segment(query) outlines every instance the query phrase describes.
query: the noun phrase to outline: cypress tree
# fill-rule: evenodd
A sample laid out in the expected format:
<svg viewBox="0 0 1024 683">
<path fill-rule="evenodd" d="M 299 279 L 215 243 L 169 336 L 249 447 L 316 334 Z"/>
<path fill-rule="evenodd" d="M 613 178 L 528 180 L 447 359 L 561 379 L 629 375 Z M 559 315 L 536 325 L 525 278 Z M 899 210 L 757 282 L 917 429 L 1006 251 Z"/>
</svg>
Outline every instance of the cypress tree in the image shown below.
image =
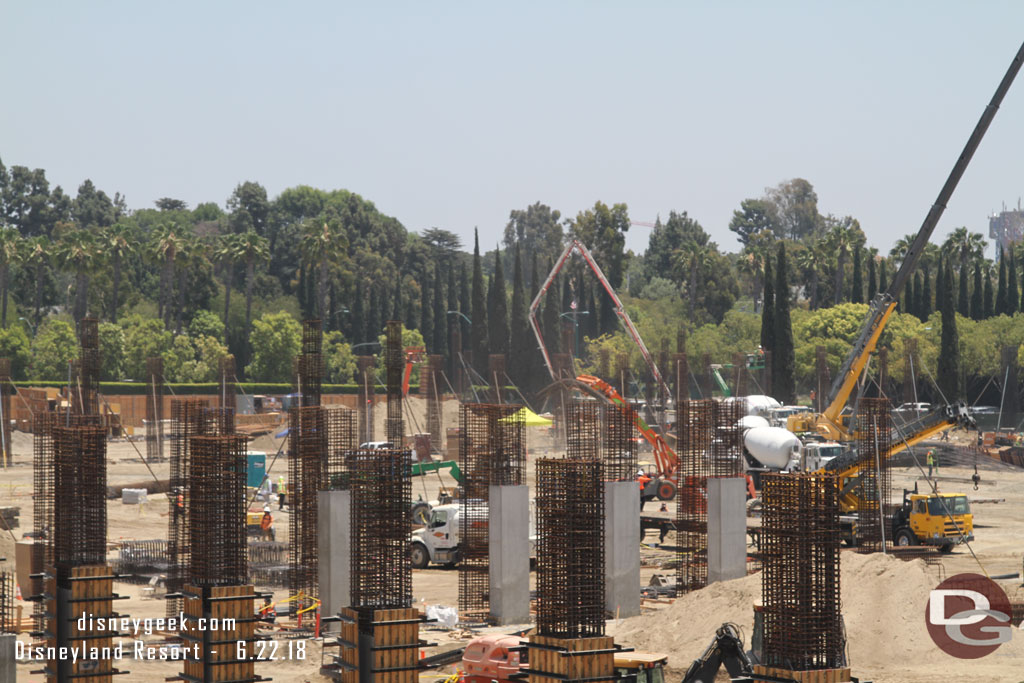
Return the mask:
<svg viewBox="0 0 1024 683">
<path fill-rule="evenodd" d="M 915 314 L 913 297 L 912 284 L 913 279 L 908 277 L 904 290 L 903 301 L 903 305 L 900 312 Z"/>
<path fill-rule="evenodd" d="M 1009 262 L 1007 268 L 1007 274 L 1006 287 L 1007 291 L 1006 300 L 1006 311 L 1008 315 L 1013 316 L 1019 309 L 1018 280 L 1014 254 L 1012 248 L 1009 252 Z"/>
<path fill-rule="evenodd" d="M 532 302 L 542 283 L 538 270 L 537 257 L 536 252 L 532 251 L 530 255 L 530 263 L 531 269 L 529 282 L 525 285 L 527 294 L 526 298 L 527 306 L 532 305 Z"/>
<path fill-rule="evenodd" d="M 462 315 L 458 316 L 460 326 L 461 344 L 462 351 L 471 350 L 470 340 L 471 326 L 467 319 L 469 319 L 471 314 L 471 300 L 470 293 L 469 278 L 465 261 L 460 264 L 459 289 L 459 304 L 458 309 Z"/>
<path fill-rule="evenodd" d="M 519 243 L 516 242 L 514 254 L 513 277 L 513 289 L 510 316 L 510 342 L 508 367 L 510 379 L 519 387 L 525 387 L 530 379 L 530 368 L 531 356 L 534 352 L 533 334 L 528 322 L 527 315 L 528 303 L 527 303 Z"/>
<path fill-rule="evenodd" d="M 923 293 L 922 280 L 920 272 L 915 272 L 912 281 L 912 304 L 910 312 L 919 318 L 922 318 L 921 312 L 922 310 L 922 295 Z"/>
<path fill-rule="evenodd" d="M 492 298 L 488 311 L 490 352 L 496 354 L 509 354 L 509 336 L 508 303 L 500 247 L 496 251 L 494 276 L 491 281 Z"/>
<path fill-rule="evenodd" d="M 945 266 L 944 289 L 942 293 L 941 312 L 942 329 L 941 334 L 940 351 L 938 360 L 937 377 L 940 388 L 947 401 L 954 401 L 961 397 L 960 374 L 960 353 L 955 311 L 954 309 L 952 268 L 948 259 Z"/>
<path fill-rule="evenodd" d="M 869 255 L 868 266 L 868 285 L 867 300 L 868 302 L 872 301 L 878 292 L 876 266 L 875 259 Z"/>
<path fill-rule="evenodd" d="M 983 291 L 981 269 L 981 264 L 977 260 L 974 265 L 973 278 L 973 290 L 971 296 L 971 300 L 970 313 L 973 320 L 981 320 L 984 314 L 983 307 Z"/>
<path fill-rule="evenodd" d="M 393 298 L 392 297 L 393 307 L 391 310 L 391 316 L 384 321 L 385 323 L 389 320 L 403 321 L 405 318 L 405 311 L 403 305 L 402 289 L 404 285 L 401 273 L 397 273 L 396 279 Z"/>
<path fill-rule="evenodd" d="M 425 266 L 421 279 L 420 315 L 418 328 L 430 353 L 434 353 L 433 345 L 434 337 L 433 318 L 432 295 L 431 297 L 432 284 L 429 278 L 429 272 Z"/>
<path fill-rule="evenodd" d="M 992 287 L 992 280 L 990 274 L 986 273 L 984 277 L 984 287 L 983 316 L 985 320 L 994 316 L 994 299 Z"/>
<path fill-rule="evenodd" d="M 778 251 L 775 292 L 774 329 L 774 337 L 775 347 L 772 360 L 772 387 L 777 399 L 784 404 L 791 404 L 795 402 L 795 355 L 790 313 L 790 298 L 788 272 L 786 261 L 785 244 L 780 242 Z"/>
<path fill-rule="evenodd" d="M 944 291 L 943 277 L 944 275 L 944 267 L 941 259 L 938 265 L 936 276 L 935 295 L 935 305 L 934 310 L 941 310 L 941 302 L 938 300 Z"/>
<path fill-rule="evenodd" d="M 488 326 L 486 304 L 486 294 L 482 270 L 482 264 L 480 255 L 478 233 L 475 228 L 474 233 L 474 247 L 472 271 L 471 296 L 471 333 L 470 338 L 473 357 L 473 365 L 480 375 L 486 376 L 488 364 Z"/>
<path fill-rule="evenodd" d="M 957 312 L 964 317 L 969 317 L 970 313 L 969 306 L 968 281 L 968 274 L 965 266 L 960 268 L 957 307 Z"/>
<path fill-rule="evenodd" d="M 367 310 L 367 320 L 366 341 L 371 342 L 376 341 L 383 328 L 383 322 L 382 317 L 387 308 L 388 303 L 385 297 L 384 287 L 380 286 L 376 287 L 371 287 L 367 297 L 370 304 Z M 368 348 L 363 353 L 370 356 L 372 349 Z"/>
<path fill-rule="evenodd" d="M 999 315 L 1006 314 L 1008 309 L 1007 302 L 1006 275 L 1006 261 L 1000 249 L 999 260 L 998 284 L 995 302 L 995 307 L 994 311 L 995 315 Z"/>
<path fill-rule="evenodd" d="M 923 270 L 923 284 L 920 309 L 919 314 L 922 320 L 927 320 L 930 316 L 932 312 L 932 296 L 930 270 L 926 265 Z"/>
<path fill-rule="evenodd" d="M 549 354 L 559 353 L 561 347 L 561 338 L 559 329 L 560 307 L 560 278 L 555 278 L 551 283 L 545 295 L 542 317 L 543 338 Z M 553 264 L 549 259 L 548 266 L 548 273 L 553 268 Z"/>
<path fill-rule="evenodd" d="M 442 356 L 447 356 L 447 319 L 445 294 L 439 261 L 434 262 L 434 283 L 432 300 L 434 306 L 433 321 L 433 353 Z"/>
<path fill-rule="evenodd" d="M 861 252 L 861 248 L 855 248 L 853 256 L 852 290 L 850 300 L 853 303 L 864 303 L 863 294 Z"/>
<path fill-rule="evenodd" d="M 774 284 L 772 273 L 771 259 L 766 256 L 764 268 L 764 291 L 760 338 L 760 345 L 766 351 L 774 352 L 775 343 L 774 330 L 774 317 L 775 303 Z"/>
<path fill-rule="evenodd" d="M 879 268 L 879 292 L 888 292 L 887 271 L 886 261 L 884 258 L 879 260 L 878 266 Z"/>
<path fill-rule="evenodd" d="M 453 314 L 449 314 L 448 311 L 459 311 L 458 294 L 458 289 L 454 265 L 450 261 L 447 265 L 448 276 L 447 295 L 447 302 L 445 314 L 445 333 L 447 341 L 446 346 L 448 365 L 446 366 L 455 369 L 451 361 L 454 357 L 454 340 L 451 335 L 452 335 L 453 326 L 460 324 L 460 316 Z M 454 371 L 450 374 L 454 376 Z"/>
</svg>

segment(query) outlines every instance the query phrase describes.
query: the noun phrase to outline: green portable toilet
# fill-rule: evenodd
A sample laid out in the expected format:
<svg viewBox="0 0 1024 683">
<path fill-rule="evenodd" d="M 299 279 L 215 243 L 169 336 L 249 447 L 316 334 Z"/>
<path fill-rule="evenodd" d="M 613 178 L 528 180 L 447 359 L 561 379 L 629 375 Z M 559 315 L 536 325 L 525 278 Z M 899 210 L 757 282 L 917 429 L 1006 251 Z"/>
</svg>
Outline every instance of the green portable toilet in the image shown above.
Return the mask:
<svg viewBox="0 0 1024 683">
<path fill-rule="evenodd" d="M 247 487 L 259 488 L 263 483 L 266 472 L 266 453 L 257 451 L 247 451 Z"/>
</svg>

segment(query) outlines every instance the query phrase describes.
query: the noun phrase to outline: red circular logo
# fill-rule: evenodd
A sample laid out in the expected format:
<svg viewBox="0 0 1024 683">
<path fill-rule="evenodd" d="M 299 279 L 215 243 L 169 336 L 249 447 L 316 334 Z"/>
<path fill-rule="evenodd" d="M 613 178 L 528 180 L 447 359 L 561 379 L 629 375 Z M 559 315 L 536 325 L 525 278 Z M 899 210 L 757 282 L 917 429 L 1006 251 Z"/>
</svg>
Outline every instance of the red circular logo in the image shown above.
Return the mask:
<svg viewBox="0 0 1024 683">
<path fill-rule="evenodd" d="M 932 639 L 941 650 L 952 656 L 963 659 L 976 659 L 991 654 L 1003 643 L 1011 639 L 1013 631 L 1011 620 L 1012 610 L 1006 594 L 996 583 L 981 575 L 968 573 L 955 575 L 946 579 L 931 591 L 925 613 L 927 629 Z"/>
</svg>

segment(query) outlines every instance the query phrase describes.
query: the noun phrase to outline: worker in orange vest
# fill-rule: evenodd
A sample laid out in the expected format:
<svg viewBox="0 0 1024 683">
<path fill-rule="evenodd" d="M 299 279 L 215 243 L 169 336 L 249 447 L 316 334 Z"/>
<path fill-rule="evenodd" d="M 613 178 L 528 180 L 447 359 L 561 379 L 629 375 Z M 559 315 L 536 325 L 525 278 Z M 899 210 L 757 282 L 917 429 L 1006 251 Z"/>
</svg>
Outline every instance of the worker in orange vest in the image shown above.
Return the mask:
<svg viewBox="0 0 1024 683">
<path fill-rule="evenodd" d="M 261 520 L 261 529 L 263 533 L 264 540 L 270 541 L 273 540 L 272 523 L 272 518 L 269 506 L 265 506 L 264 509 L 264 514 Z"/>
</svg>

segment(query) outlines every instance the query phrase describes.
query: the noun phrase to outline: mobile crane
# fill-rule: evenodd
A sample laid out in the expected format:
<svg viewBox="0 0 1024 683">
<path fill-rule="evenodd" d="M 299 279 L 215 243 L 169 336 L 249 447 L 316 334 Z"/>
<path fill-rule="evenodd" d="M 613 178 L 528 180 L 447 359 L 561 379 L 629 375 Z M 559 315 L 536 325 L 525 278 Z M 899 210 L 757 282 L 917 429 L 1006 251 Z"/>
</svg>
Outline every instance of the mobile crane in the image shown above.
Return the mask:
<svg viewBox="0 0 1024 683">
<path fill-rule="evenodd" d="M 879 293 L 872 301 L 861 332 L 830 389 L 825 412 L 813 416 L 795 415 L 790 417 L 787 426 L 792 432 L 813 431 L 832 440 L 849 441 L 856 437 L 856 411 L 844 413 L 848 401 L 897 304 L 897 297 L 908 281 L 934 231 L 955 189 L 1024 61 L 1024 44 L 1022 44 L 973 131 L 922 224 L 888 290 Z M 972 539 L 973 520 L 964 494 L 944 494 L 922 495 L 915 492 L 913 496 L 904 495 L 903 506 L 894 517 L 891 532 L 898 544 L 928 543 L 948 552 L 954 544 Z M 964 402 L 959 400 L 922 416 L 900 429 L 900 438 L 879 455 L 884 460 L 937 433 L 953 427 L 977 428 Z M 852 543 L 856 542 L 856 516 L 852 514 L 859 506 L 860 501 L 877 495 L 860 485 L 860 474 L 865 464 L 856 453 L 850 452 L 827 463 L 821 471 L 837 474 L 840 484 L 840 504 L 844 517 L 844 533 Z"/>
</svg>

